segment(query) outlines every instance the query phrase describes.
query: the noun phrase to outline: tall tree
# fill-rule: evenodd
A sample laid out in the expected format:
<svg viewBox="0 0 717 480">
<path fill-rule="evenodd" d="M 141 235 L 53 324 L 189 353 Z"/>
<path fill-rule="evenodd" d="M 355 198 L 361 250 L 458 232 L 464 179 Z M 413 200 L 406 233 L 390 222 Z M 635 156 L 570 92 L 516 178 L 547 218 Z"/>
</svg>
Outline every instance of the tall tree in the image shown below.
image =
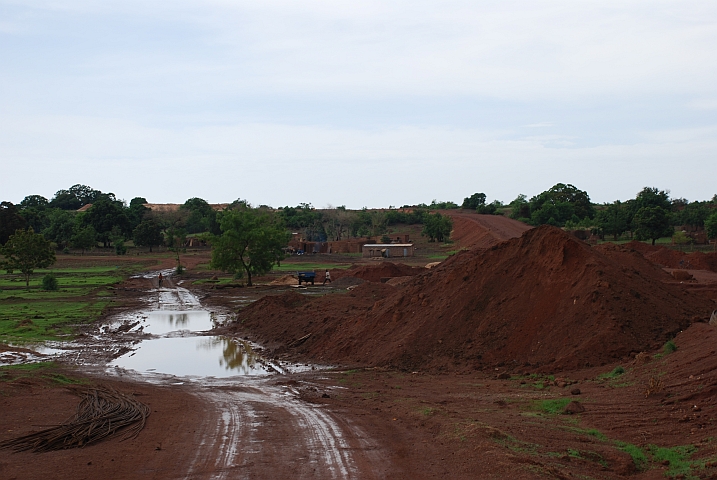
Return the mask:
<svg viewBox="0 0 717 480">
<path fill-rule="evenodd" d="M 133 230 L 133 241 L 136 246 L 148 246 L 151 253 L 153 246 L 157 246 L 162 245 L 163 241 L 162 230 L 161 226 L 151 219 L 145 219 Z"/>
<path fill-rule="evenodd" d="M 424 227 L 421 235 L 429 236 L 429 242 L 435 242 L 433 241 L 443 242 L 449 240 L 453 224 L 452 219 L 448 216 L 437 213 L 429 214 L 424 217 Z"/>
<path fill-rule="evenodd" d="M 17 207 L 13 203 L 4 201 L 0 203 L 0 246 L 6 243 L 11 235 L 17 230 L 25 227 L 26 223 L 20 214 Z"/>
<path fill-rule="evenodd" d="M 95 229 L 90 225 L 82 227 L 78 225 L 70 241 L 70 245 L 74 248 L 78 248 L 82 250 L 82 255 L 84 255 L 85 250 L 90 250 L 96 247 L 97 243 L 97 235 Z"/>
<path fill-rule="evenodd" d="M 222 234 L 213 238 L 212 243 L 212 258 L 209 267 L 240 276 L 246 273 L 247 277 L 247 285 L 252 286 L 252 275 L 262 274 L 270 271 L 274 264 L 279 262 L 284 257 L 284 249 L 287 245 L 291 234 L 284 228 L 275 216 L 266 211 L 254 209 L 245 204 L 235 209 L 223 211 L 218 214 L 218 219 Z"/>
<path fill-rule="evenodd" d="M 0 263 L 0 267 L 10 272 L 17 270 L 23 274 L 26 282 L 26 287 L 29 287 L 29 279 L 36 268 L 47 268 L 55 262 L 55 255 L 50 243 L 43 235 L 37 234 L 30 228 L 26 230 L 20 229 L 10 236 L 5 245 L 0 249 L 0 253 L 6 258 Z"/>
<path fill-rule="evenodd" d="M 613 235 L 615 241 L 620 235 L 629 229 L 628 213 L 625 207 L 620 201 L 615 201 L 615 202 L 606 206 L 603 210 L 599 210 L 596 215 L 596 225 L 602 229 L 604 235 Z"/>
<path fill-rule="evenodd" d="M 82 219 L 84 225 L 91 225 L 97 233 L 99 241 L 103 242 L 104 246 L 107 247 L 113 236 L 112 232 L 114 227 L 118 228 L 124 237 L 128 236 L 131 232 L 130 228 L 131 224 L 122 202 L 117 201 L 110 198 L 102 196 L 94 202 L 92 206 L 85 214 Z"/>
<path fill-rule="evenodd" d="M 674 232 L 674 228 L 670 225 L 670 221 L 668 211 L 658 206 L 652 207 L 642 207 L 636 212 L 633 219 L 634 231 L 638 240 L 644 240 L 651 239 L 654 246 L 656 239 L 668 236 L 672 236 Z"/>
</svg>

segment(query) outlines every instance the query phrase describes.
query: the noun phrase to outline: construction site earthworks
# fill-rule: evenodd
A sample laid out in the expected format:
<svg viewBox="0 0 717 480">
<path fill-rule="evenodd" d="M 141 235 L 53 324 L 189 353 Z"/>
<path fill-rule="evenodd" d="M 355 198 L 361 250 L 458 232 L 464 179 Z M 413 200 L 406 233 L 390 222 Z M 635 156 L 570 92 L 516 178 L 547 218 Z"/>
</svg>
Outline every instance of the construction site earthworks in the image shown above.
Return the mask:
<svg viewBox="0 0 717 480">
<path fill-rule="evenodd" d="M 112 299 L 95 322 L 78 326 L 82 333 L 70 340 L 45 343 L 41 346 L 2 345 L 0 383 L 0 478 L 310 479 L 535 478 L 717 478 L 717 254 L 686 253 L 640 243 L 590 245 L 560 229 L 548 226 L 533 228 L 504 217 L 455 212 L 452 250 L 439 258 L 434 252 L 398 259 L 331 254 L 289 257 L 271 274 L 255 279 L 251 288 L 207 268 L 210 252 L 199 248 L 184 255 L 185 273 L 172 275 L 173 256 L 157 254 L 147 266 L 106 290 Z M 316 271 L 315 284 L 297 284 L 296 271 Z M 107 261 L 88 257 L 74 262 Z"/>
</svg>

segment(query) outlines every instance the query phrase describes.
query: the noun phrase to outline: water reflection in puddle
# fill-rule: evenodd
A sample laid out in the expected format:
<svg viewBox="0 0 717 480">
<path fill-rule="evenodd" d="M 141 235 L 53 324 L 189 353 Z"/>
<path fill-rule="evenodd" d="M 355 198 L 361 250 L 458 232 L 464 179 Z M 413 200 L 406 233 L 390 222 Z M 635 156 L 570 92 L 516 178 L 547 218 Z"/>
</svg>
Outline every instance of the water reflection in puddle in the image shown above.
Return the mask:
<svg viewBox="0 0 717 480">
<path fill-rule="evenodd" d="M 210 330 L 215 324 L 215 320 L 212 313 L 202 310 L 176 311 L 163 310 L 148 312 L 146 320 L 142 323 L 144 332 L 156 335 L 164 335 L 172 332 L 186 330 L 194 332 Z"/>
<path fill-rule="evenodd" d="M 144 341 L 133 351 L 113 361 L 110 366 L 134 370 L 138 372 L 154 372 L 179 376 L 203 376 L 220 378 L 238 375 L 266 375 L 270 373 L 268 368 L 264 366 L 248 344 L 219 336 L 208 337 L 184 337 L 162 338 Z"/>
</svg>

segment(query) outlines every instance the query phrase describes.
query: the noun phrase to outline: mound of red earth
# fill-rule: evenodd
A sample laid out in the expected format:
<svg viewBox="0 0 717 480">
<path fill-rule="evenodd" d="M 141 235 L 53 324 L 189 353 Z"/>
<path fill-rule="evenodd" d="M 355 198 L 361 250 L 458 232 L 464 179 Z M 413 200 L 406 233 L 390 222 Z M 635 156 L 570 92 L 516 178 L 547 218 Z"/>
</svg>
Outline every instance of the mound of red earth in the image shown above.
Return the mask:
<svg viewBox="0 0 717 480">
<path fill-rule="evenodd" d="M 355 265 L 348 269 L 335 269 L 331 270 L 331 275 L 332 279 L 339 279 L 343 277 L 352 277 L 359 278 L 366 281 L 377 282 L 385 281 L 385 279 L 397 277 L 412 276 L 425 272 L 424 267 L 414 267 L 402 264 L 398 264 L 390 262 L 382 262 L 374 265 Z"/>
<path fill-rule="evenodd" d="M 717 253 L 709 253 L 695 252 L 689 253 L 681 252 L 661 246 L 653 246 L 641 242 L 633 241 L 624 245 L 639 252 L 648 260 L 657 265 L 669 268 L 673 268 L 717 271 Z"/>
<path fill-rule="evenodd" d="M 553 371 L 605 364 L 633 353 L 655 349 L 696 320 L 706 320 L 714 306 L 713 302 L 683 290 L 664 272 L 633 250 L 613 245 L 593 248 L 559 229 L 547 226 L 533 229 L 516 238 L 487 249 L 461 252 L 434 269 L 426 271 L 400 287 L 366 283 L 343 295 L 334 294 L 318 299 L 300 298 L 296 293 L 257 302 L 238 313 L 242 330 L 253 333 L 260 341 L 274 340 L 273 346 L 325 361 L 392 366 L 406 369 L 429 368 L 471 368 L 502 365 L 508 368 Z M 294 341 L 309 334 L 301 343 Z"/>
</svg>

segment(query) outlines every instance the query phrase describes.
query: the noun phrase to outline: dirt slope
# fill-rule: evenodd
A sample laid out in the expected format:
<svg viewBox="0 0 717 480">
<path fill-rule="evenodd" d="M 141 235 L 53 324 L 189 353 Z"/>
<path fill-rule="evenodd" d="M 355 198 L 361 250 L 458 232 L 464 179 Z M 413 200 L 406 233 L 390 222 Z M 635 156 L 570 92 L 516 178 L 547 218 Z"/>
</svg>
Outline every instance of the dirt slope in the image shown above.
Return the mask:
<svg viewBox="0 0 717 480">
<path fill-rule="evenodd" d="M 532 227 L 521 222 L 499 215 L 484 215 L 473 213 L 468 213 L 464 210 L 450 210 L 445 212 L 453 219 L 453 230 L 451 239 L 462 248 L 487 248 L 509 239 L 518 237 Z"/>
<path fill-rule="evenodd" d="M 656 348 L 694 321 L 707 318 L 715 303 L 684 291 L 665 272 L 648 262 L 638 252 L 612 245 L 593 248 L 558 229 L 546 226 L 531 230 L 520 237 L 488 249 L 463 252 L 392 291 L 388 285 L 381 290 L 358 287 L 348 295 L 330 295 L 319 300 L 295 299 L 296 308 L 285 301 L 275 310 L 279 298 L 256 303 L 238 314 L 243 328 L 260 334 L 264 340 L 277 333 L 279 344 L 312 333 L 301 345 L 293 345 L 292 350 L 325 360 L 375 365 L 390 365 L 408 369 L 423 367 L 442 368 L 470 368 L 501 364 L 516 369 L 531 367 L 554 371 L 604 364 L 637 352 Z M 282 323 L 271 328 L 273 318 Z"/>
</svg>

